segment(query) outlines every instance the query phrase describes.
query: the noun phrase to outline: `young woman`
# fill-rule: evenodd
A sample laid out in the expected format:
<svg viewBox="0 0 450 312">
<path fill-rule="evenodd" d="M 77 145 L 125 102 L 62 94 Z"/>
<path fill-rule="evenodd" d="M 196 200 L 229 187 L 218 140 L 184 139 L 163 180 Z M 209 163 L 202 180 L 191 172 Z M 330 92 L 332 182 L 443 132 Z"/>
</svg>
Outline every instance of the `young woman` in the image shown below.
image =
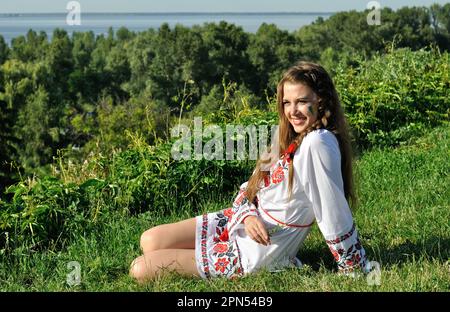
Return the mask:
<svg viewBox="0 0 450 312">
<path fill-rule="evenodd" d="M 203 278 L 222 277 L 233 278 L 265 268 L 272 270 L 299 264 L 296 254 L 316 221 L 337 263 L 340 272 L 349 273 L 366 267 L 366 256 L 358 236 L 348 204 L 354 200 L 352 177 L 352 159 L 348 128 L 333 81 L 323 67 L 314 63 L 300 62 L 285 73 L 278 86 L 277 101 L 279 116 L 279 130 L 276 143 L 272 145 L 272 154 L 278 150 L 275 157 L 259 160 L 250 179 L 242 185 L 232 207 L 219 212 L 210 213 L 176 223 L 156 226 L 144 232 L 140 238 L 143 255 L 134 260 L 129 273 L 140 282 L 148 280 L 167 270 L 174 270 L 182 274 L 199 276 Z"/>
</svg>

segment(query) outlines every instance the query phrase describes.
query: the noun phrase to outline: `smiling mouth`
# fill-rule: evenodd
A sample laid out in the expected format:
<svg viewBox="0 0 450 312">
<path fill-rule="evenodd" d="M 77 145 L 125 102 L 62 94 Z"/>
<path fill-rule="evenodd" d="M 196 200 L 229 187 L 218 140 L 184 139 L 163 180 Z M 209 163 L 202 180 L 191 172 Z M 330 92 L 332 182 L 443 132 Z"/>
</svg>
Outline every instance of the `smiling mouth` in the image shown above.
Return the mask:
<svg viewBox="0 0 450 312">
<path fill-rule="evenodd" d="M 293 124 L 295 125 L 299 125 L 303 124 L 306 120 L 308 118 L 304 117 L 301 117 L 297 118 L 292 118 L 290 119 Z"/>
</svg>

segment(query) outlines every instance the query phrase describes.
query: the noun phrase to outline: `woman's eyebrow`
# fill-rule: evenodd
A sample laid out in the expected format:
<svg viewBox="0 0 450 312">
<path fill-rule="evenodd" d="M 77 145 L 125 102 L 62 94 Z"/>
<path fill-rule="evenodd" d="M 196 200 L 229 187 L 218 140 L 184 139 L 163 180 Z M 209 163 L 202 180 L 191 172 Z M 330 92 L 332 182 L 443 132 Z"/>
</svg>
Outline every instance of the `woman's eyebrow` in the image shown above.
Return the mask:
<svg viewBox="0 0 450 312">
<path fill-rule="evenodd" d="M 300 97 L 295 100 L 310 100 L 310 98 L 308 97 Z M 287 99 L 283 99 L 283 101 L 290 101 Z"/>
</svg>

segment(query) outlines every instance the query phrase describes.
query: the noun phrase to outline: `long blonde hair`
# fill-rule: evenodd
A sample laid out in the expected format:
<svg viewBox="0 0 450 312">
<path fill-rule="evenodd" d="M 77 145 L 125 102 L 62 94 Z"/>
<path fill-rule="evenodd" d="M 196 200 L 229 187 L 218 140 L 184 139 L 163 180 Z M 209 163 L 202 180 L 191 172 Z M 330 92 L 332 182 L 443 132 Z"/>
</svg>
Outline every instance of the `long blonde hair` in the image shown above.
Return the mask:
<svg viewBox="0 0 450 312">
<path fill-rule="evenodd" d="M 326 129 L 334 133 L 338 141 L 341 155 L 341 171 L 343 179 L 345 197 L 352 207 L 356 207 L 356 198 L 354 192 L 352 165 L 352 151 L 348 125 L 336 90 L 333 81 L 325 69 L 321 66 L 317 64 L 309 62 L 300 62 L 287 70 L 278 84 L 277 89 L 277 104 L 279 119 L 278 145 L 279 157 L 288 148 L 291 143 L 296 142 L 299 147 L 306 134 L 316 129 Z M 299 134 L 295 132 L 284 112 L 283 99 L 284 96 L 283 91 L 285 82 L 298 83 L 304 84 L 313 90 L 320 99 L 318 107 L 318 114 L 317 121 L 303 132 Z M 248 181 L 247 190 L 247 197 L 251 203 L 253 202 L 262 182 L 269 172 L 261 169 L 269 160 L 260 158 L 257 162 L 254 172 Z M 292 193 L 293 179 L 293 162 L 289 162 L 289 199 Z"/>
</svg>

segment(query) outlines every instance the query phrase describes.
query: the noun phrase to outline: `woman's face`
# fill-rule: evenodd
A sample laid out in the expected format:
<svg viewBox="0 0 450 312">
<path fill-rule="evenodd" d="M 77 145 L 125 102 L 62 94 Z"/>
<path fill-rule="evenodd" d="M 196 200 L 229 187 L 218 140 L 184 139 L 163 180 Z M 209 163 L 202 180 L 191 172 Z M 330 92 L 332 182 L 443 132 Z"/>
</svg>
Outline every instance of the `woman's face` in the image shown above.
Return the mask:
<svg viewBox="0 0 450 312">
<path fill-rule="evenodd" d="M 283 101 L 284 113 L 297 134 L 304 131 L 317 120 L 318 108 L 318 102 L 319 98 L 311 88 L 304 84 L 300 83 L 285 82 L 283 86 Z"/>
</svg>

